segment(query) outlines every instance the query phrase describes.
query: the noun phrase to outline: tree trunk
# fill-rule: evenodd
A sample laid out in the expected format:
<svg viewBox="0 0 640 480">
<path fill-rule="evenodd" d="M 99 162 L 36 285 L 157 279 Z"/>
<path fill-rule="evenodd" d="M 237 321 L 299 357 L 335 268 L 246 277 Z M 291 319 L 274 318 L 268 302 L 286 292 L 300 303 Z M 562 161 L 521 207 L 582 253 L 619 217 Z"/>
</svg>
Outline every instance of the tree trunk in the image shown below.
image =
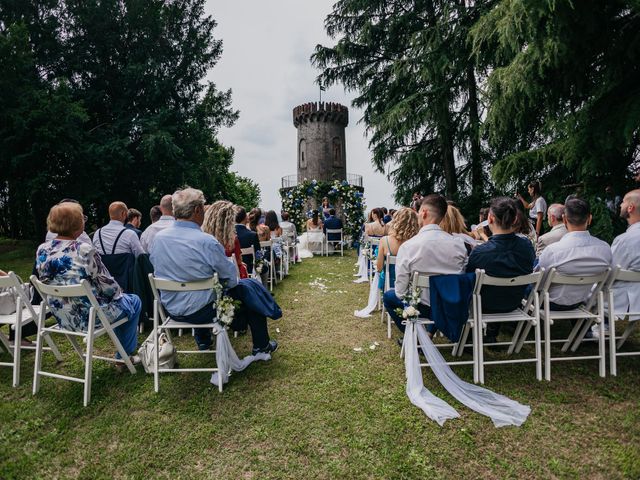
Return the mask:
<svg viewBox="0 0 640 480">
<path fill-rule="evenodd" d="M 477 199 L 481 198 L 484 192 L 484 180 L 482 168 L 482 155 L 480 141 L 480 123 L 478 110 L 477 89 L 477 85 L 473 65 L 468 63 L 466 71 L 467 88 L 468 92 L 469 127 L 471 158 L 471 195 Z"/>
</svg>

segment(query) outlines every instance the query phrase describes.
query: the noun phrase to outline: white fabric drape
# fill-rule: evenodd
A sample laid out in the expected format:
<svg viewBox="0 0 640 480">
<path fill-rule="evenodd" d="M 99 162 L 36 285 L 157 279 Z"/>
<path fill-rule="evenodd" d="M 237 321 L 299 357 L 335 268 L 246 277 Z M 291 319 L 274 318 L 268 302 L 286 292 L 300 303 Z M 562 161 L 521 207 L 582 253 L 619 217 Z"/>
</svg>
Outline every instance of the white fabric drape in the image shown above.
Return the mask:
<svg viewBox="0 0 640 480">
<path fill-rule="evenodd" d="M 369 263 L 367 258 L 361 250 L 359 255 L 358 262 L 358 267 L 359 269 L 357 275 L 358 279 L 354 280 L 354 283 L 363 283 L 369 281 L 368 272 L 368 263 Z"/>
<path fill-rule="evenodd" d="M 456 399 L 474 411 L 490 417 L 496 427 L 511 425 L 520 426 L 527 418 L 531 410 L 529 406 L 523 405 L 506 397 L 479 386 L 465 382 L 455 375 L 427 334 L 423 324 L 408 322 L 405 334 L 405 362 L 407 373 L 407 392 L 411 401 L 422 409 L 431 418 L 437 419 L 442 407 L 439 402 L 429 403 L 433 397 L 424 386 L 420 369 L 417 351 L 418 341 L 432 370 L 445 389 Z"/>
<path fill-rule="evenodd" d="M 238 357 L 231 344 L 226 329 L 217 324 L 213 331 L 216 336 L 216 360 L 219 371 L 213 373 L 210 380 L 213 385 L 218 386 L 221 377 L 223 384 L 228 382 L 230 372 L 234 371 L 238 372 L 246 369 L 249 365 L 255 361 L 266 361 L 271 359 L 271 355 L 266 353 L 259 353 L 256 355 L 251 355 L 247 356 L 242 359 Z"/>
<path fill-rule="evenodd" d="M 369 294 L 368 303 L 364 309 L 354 312 L 355 317 L 365 318 L 370 317 L 372 312 L 377 308 L 378 300 L 378 286 L 379 274 L 377 271 L 374 276 L 373 281 L 370 286 L 370 290 Z"/>
<path fill-rule="evenodd" d="M 409 322 L 406 327 L 403 345 L 405 357 L 406 379 L 407 377 L 406 392 L 411 402 L 418 407 L 422 409 L 427 416 L 442 426 L 446 420 L 453 418 L 459 417 L 457 411 L 443 400 L 437 397 L 424 387 L 421 369 L 417 349 L 416 336 L 414 330 L 414 322 Z"/>
</svg>

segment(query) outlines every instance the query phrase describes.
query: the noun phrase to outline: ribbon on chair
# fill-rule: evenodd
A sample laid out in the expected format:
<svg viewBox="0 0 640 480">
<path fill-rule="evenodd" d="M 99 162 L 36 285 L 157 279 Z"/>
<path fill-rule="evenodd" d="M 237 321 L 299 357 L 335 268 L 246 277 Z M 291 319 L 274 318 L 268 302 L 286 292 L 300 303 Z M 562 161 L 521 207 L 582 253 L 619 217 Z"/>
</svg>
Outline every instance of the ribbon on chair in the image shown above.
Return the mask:
<svg viewBox="0 0 640 480">
<path fill-rule="evenodd" d="M 358 265 L 359 269 L 357 274 L 358 278 L 352 282 L 356 283 L 363 283 L 369 281 L 368 272 L 368 260 L 363 251 L 361 251 L 358 260 Z"/>
<path fill-rule="evenodd" d="M 369 294 L 368 303 L 364 309 L 354 312 L 355 317 L 365 318 L 370 317 L 372 312 L 377 308 L 378 302 L 379 288 L 378 290 L 379 273 L 376 271 L 373 281 L 370 286 L 370 290 Z"/>
<path fill-rule="evenodd" d="M 429 417 L 435 420 L 441 425 L 447 417 L 442 419 L 442 414 L 447 412 L 441 404 L 435 403 L 429 391 L 424 388 L 418 357 L 417 346 L 418 342 L 432 370 L 440 382 L 451 395 L 469 408 L 483 415 L 490 417 L 496 427 L 512 425 L 520 426 L 527 418 L 531 411 L 530 407 L 487 389 L 461 380 L 451 369 L 429 337 L 423 325 L 415 322 L 409 321 L 406 328 L 404 344 L 405 362 L 407 373 L 407 393 L 412 403 L 422 408 Z"/>
<path fill-rule="evenodd" d="M 459 417 L 458 412 L 446 402 L 432 394 L 429 390 L 424 387 L 422 375 L 417 348 L 417 339 L 415 331 L 416 323 L 409 320 L 407 323 L 403 343 L 403 348 L 405 359 L 406 376 L 407 380 L 406 388 L 406 392 L 411 402 L 418 407 L 422 409 L 427 416 L 442 426 L 446 420 Z"/>
<path fill-rule="evenodd" d="M 249 355 L 240 360 L 231 344 L 227 331 L 222 325 L 216 324 L 213 332 L 216 336 L 216 359 L 218 371 L 213 373 L 210 380 L 213 385 L 218 386 L 221 377 L 223 384 L 228 382 L 229 376 L 231 371 L 239 372 L 247 368 L 252 363 L 256 361 L 266 361 L 271 359 L 271 355 L 267 353 L 259 353 L 255 355 Z"/>
</svg>

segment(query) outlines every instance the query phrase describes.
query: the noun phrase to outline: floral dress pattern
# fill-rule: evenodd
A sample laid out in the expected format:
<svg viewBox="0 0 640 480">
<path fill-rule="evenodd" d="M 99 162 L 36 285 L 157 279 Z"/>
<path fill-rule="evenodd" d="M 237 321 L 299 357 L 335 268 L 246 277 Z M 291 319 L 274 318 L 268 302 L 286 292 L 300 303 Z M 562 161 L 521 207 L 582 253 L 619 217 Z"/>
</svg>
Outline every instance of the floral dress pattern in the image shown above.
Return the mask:
<svg viewBox="0 0 640 480">
<path fill-rule="evenodd" d="M 113 323 L 122 313 L 118 300 L 122 297 L 122 290 L 102 262 L 99 255 L 93 245 L 73 240 L 60 240 L 54 239 L 39 246 L 36 255 L 36 267 L 40 281 L 46 284 L 63 286 L 80 284 L 85 279 L 90 283 L 93 293 L 104 312 Z M 48 297 L 48 304 L 61 327 L 70 330 L 83 332 L 88 330 L 89 311 L 91 306 L 88 298 Z M 96 317 L 96 327 L 100 322 Z"/>
</svg>

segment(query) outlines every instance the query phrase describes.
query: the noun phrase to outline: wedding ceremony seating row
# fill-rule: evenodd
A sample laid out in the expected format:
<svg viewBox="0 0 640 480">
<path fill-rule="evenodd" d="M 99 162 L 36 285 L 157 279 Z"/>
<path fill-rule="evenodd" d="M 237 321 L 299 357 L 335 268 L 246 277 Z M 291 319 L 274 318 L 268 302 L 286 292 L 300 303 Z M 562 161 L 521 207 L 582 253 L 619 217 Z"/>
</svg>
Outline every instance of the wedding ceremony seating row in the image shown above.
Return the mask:
<svg viewBox="0 0 640 480">
<path fill-rule="evenodd" d="M 620 356 L 640 355 L 640 351 L 618 351 L 636 326 L 636 321 L 631 320 L 622 335 L 616 336 L 614 322 L 640 315 L 640 312 L 615 312 L 614 287 L 615 282 L 640 282 L 640 273 L 618 269 L 608 270 L 599 275 L 583 276 L 569 276 L 560 274 L 553 269 L 546 273 L 542 271 L 518 277 L 508 278 L 491 277 L 482 270 L 477 270 L 469 318 L 462 328 L 458 342 L 434 343 L 436 348 L 452 348 L 453 360 L 446 361 L 447 365 L 473 365 L 474 382 L 483 384 L 485 380 L 485 366 L 513 363 L 535 363 L 536 378 L 542 381 L 543 361 L 544 357 L 544 376 L 547 381 L 551 381 L 551 362 L 586 360 L 599 360 L 599 376 L 605 377 L 606 344 L 605 335 L 605 308 L 610 319 L 609 358 L 611 375 L 616 375 L 616 358 Z M 522 307 L 509 313 L 483 314 L 481 288 L 488 285 L 499 287 L 507 287 L 531 285 L 530 293 L 522 302 Z M 552 310 L 549 298 L 549 288 L 560 285 L 583 286 L 591 291 L 586 305 L 569 310 Z M 508 342 L 483 343 L 483 332 L 489 323 L 516 323 L 515 330 Z M 484 347 L 507 347 L 506 355 L 519 354 L 525 344 L 533 344 L 533 356 L 494 360 L 485 360 Z M 551 344 L 562 344 L 561 353 L 575 352 L 580 345 L 589 342 L 598 342 L 597 353 L 592 355 L 554 356 L 551 348 Z M 558 322 L 574 321 L 573 327 L 566 338 L 552 338 L 552 326 Z M 412 285 L 422 288 L 429 286 L 430 274 L 414 272 Z M 458 361 L 468 346 L 472 349 L 472 360 Z M 433 319 L 419 318 L 414 321 L 422 325 L 434 325 Z M 585 337 L 594 325 L 598 331 L 595 339 Z M 391 319 L 387 311 L 388 337 L 391 329 Z M 427 363 L 420 363 L 421 367 L 432 366 Z M 387 256 L 387 265 L 394 261 Z M 528 339 L 533 329 L 533 340 Z M 401 356 L 405 355 L 403 342 Z M 390 287 L 385 280 L 385 290 Z M 466 341 L 472 338 L 471 345 Z M 542 333 L 544 326 L 544 340 Z"/>
</svg>

